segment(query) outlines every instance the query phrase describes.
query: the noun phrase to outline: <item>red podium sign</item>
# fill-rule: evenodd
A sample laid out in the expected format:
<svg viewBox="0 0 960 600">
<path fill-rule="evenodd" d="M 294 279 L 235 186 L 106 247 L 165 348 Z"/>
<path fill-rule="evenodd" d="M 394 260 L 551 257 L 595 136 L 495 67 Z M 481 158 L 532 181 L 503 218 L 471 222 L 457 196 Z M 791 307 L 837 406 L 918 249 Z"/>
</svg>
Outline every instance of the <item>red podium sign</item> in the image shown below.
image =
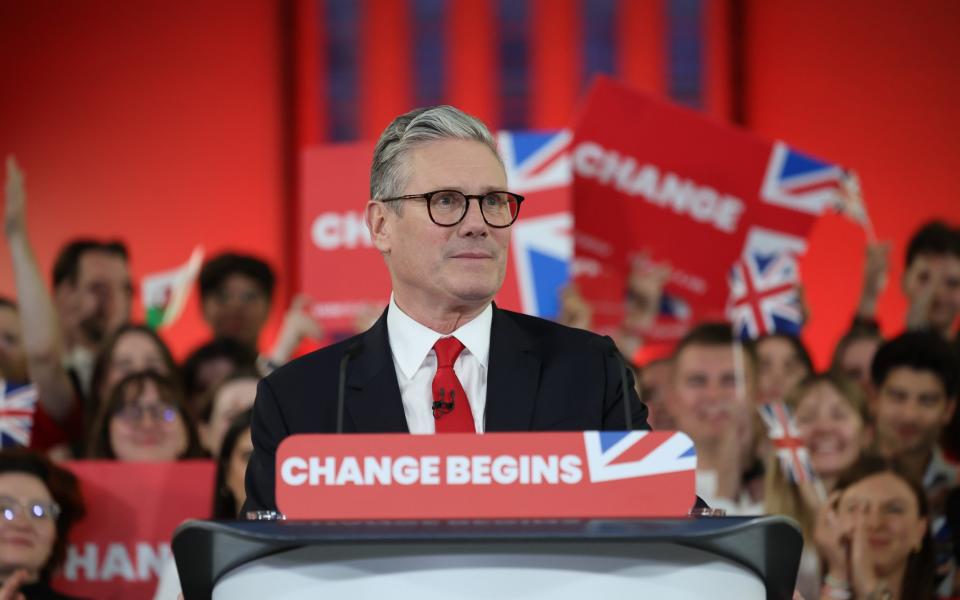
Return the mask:
<svg viewBox="0 0 960 600">
<path fill-rule="evenodd" d="M 695 502 L 695 452 L 691 440 L 681 432 L 612 432 L 453 434 L 426 436 L 389 434 L 363 435 L 296 435 L 283 441 L 277 451 L 277 505 L 287 519 L 434 519 L 483 518 L 613 518 L 686 516 Z"/>
</svg>

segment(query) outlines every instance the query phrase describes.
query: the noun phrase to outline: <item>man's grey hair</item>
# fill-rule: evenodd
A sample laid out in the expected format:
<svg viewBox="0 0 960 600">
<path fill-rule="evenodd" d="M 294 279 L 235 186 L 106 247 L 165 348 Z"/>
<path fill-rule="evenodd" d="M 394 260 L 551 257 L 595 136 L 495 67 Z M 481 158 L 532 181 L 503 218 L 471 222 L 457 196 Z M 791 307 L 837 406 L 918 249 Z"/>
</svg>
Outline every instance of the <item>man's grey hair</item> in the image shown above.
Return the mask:
<svg viewBox="0 0 960 600">
<path fill-rule="evenodd" d="M 394 119 L 381 134 L 374 151 L 371 170 L 370 197 L 375 200 L 394 197 L 401 195 L 407 174 L 404 167 L 404 156 L 419 144 L 435 140 L 454 139 L 477 141 L 488 146 L 502 166 L 503 162 L 498 152 L 494 138 L 484 123 L 475 117 L 449 105 L 415 109 Z"/>
</svg>

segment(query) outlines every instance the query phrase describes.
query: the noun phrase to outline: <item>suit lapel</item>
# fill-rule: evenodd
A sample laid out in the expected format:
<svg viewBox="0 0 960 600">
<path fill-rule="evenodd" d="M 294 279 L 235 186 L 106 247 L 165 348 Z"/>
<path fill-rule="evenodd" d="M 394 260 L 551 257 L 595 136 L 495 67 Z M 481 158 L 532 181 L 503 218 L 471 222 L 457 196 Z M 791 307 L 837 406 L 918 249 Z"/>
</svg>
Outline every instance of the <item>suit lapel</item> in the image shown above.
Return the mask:
<svg viewBox="0 0 960 600">
<path fill-rule="evenodd" d="M 533 340 L 512 318 L 509 314 L 494 307 L 488 367 L 485 424 L 485 431 L 528 431 L 531 427 L 540 374 L 541 362 L 535 350 Z"/>
<path fill-rule="evenodd" d="M 355 427 L 356 433 L 407 433 L 408 429 L 390 348 L 385 310 L 373 327 L 363 334 L 363 348 L 348 368 L 347 385 L 345 402 L 346 411 Z"/>
</svg>

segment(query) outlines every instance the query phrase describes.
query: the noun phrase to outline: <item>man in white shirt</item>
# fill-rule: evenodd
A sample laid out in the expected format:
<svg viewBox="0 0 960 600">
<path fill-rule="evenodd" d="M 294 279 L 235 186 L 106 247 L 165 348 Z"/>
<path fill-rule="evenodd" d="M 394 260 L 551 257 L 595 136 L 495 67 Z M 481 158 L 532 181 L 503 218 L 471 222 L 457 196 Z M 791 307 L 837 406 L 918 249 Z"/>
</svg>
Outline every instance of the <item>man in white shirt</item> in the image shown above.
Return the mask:
<svg viewBox="0 0 960 600">
<path fill-rule="evenodd" d="M 512 227 L 524 198 L 508 191 L 505 171 L 492 136 L 481 121 L 445 105 L 402 114 L 385 129 L 376 146 L 371 172 L 371 199 L 366 206 L 366 223 L 390 273 L 393 293 L 387 310 L 369 331 L 289 363 L 263 380 L 259 386 L 252 429 L 254 449 L 247 471 L 247 510 L 274 509 L 274 467 L 276 447 L 286 435 L 315 432 L 404 432 L 417 433 L 623 429 L 630 427 L 647 429 L 646 410 L 634 391 L 633 380 L 609 338 L 498 308 L 492 302 L 504 279 Z M 341 376 L 346 384 L 341 423 L 337 392 Z"/>
</svg>

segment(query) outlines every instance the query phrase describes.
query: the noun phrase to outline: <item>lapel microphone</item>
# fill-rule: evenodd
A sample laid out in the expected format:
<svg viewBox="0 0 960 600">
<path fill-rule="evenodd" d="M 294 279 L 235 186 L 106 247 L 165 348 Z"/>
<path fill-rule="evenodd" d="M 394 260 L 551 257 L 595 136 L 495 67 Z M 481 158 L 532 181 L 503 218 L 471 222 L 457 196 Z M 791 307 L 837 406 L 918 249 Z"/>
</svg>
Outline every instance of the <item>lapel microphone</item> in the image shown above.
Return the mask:
<svg viewBox="0 0 960 600">
<path fill-rule="evenodd" d="M 455 401 L 455 390 L 450 391 L 449 401 L 445 403 L 444 398 L 445 392 L 444 388 L 440 388 L 439 393 L 439 399 L 433 402 L 432 407 L 435 419 L 445 414 L 452 412 Z"/>
<path fill-rule="evenodd" d="M 336 433 L 340 435 L 343 431 L 343 417 L 345 401 L 345 390 L 347 370 L 350 361 L 362 352 L 363 346 L 362 338 L 358 338 L 349 345 L 340 361 L 339 370 L 338 386 L 337 405 L 337 422 Z"/>
</svg>

